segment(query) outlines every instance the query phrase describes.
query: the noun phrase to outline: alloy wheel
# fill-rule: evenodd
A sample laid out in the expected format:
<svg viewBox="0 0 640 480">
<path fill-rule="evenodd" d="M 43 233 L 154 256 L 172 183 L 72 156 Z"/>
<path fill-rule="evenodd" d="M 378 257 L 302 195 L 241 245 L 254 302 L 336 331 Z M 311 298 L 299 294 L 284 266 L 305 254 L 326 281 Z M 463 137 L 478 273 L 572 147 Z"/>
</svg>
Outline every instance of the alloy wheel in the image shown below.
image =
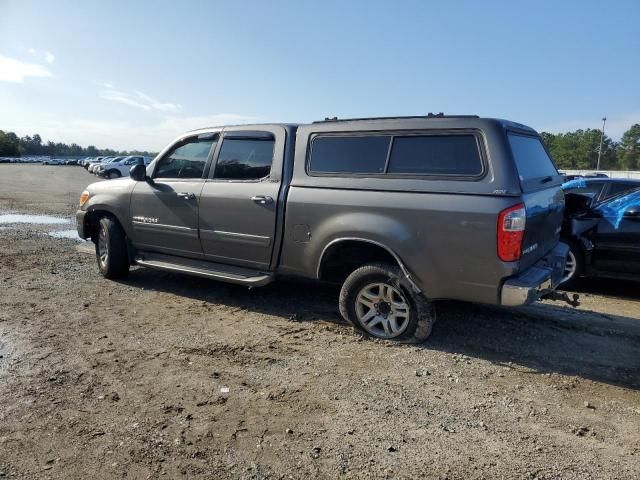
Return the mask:
<svg viewBox="0 0 640 480">
<path fill-rule="evenodd" d="M 409 323 L 410 313 L 410 306 L 402 292 L 398 288 L 386 283 L 371 283 L 361 289 L 356 298 L 356 313 L 358 320 L 364 329 L 373 336 L 390 339 L 397 337 L 405 331 Z"/>
<path fill-rule="evenodd" d="M 570 250 L 567 256 L 566 260 L 564 273 L 560 283 L 564 283 L 572 279 L 576 272 L 577 266 L 577 261 L 574 253 Z"/>
<path fill-rule="evenodd" d="M 102 268 L 106 268 L 109 255 L 109 250 L 106 230 L 104 226 L 101 226 L 99 233 L 98 242 L 98 251 L 99 261 Z"/>
</svg>

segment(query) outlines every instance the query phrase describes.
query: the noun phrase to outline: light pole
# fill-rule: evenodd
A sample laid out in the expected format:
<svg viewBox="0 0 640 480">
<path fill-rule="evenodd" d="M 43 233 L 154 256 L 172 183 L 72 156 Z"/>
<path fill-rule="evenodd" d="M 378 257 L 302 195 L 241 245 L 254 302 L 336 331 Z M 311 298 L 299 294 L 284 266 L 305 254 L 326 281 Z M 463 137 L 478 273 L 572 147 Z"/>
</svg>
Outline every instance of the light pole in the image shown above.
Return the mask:
<svg viewBox="0 0 640 480">
<path fill-rule="evenodd" d="M 606 121 L 606 116 L 602 118 L 603 123 L 602 127 L 600 145 L 598 153 L 597 166 L 596 170 L 599 171 L 600 169 L 600 164 L 602 149 L 603 140 L 604 136 L 605 125 Z"/>
</svg>

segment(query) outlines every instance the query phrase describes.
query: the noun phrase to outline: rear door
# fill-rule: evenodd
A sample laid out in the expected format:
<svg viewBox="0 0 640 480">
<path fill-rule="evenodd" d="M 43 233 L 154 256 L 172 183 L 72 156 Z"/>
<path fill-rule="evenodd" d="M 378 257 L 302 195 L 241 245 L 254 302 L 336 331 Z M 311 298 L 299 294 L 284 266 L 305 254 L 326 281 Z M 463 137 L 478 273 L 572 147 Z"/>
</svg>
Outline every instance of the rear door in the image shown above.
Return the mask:
<svg viewBox="0 0 640 480">
<path fill-rule="evenodd" d="M 525 232 L 522 244 L 521 268 L 525 268 L 544 256 L 557 244 L 563 220 L 564 202 L 564 194 L 561 188 L 562 178 L 538 136 L 508 130 L 507 135 L 523 192 L 522 198 L 527 214 Z"/>
<path fill-rule="evenodd" d="M 156 251 L 174 255 L 199 258 L 203 256 L 198 233 L 198 200 L 205 181 L 205 170 L 218 139 L 218 133 L 208 133 L 182 139 L 173 146 L 154 164 L 150 182 L 136 182 L 131 198 L 131 209 L 132 227 L 134 234 L 133 242 L 139 249 Z"/>
<path fill-rule="evenodd" d="M 282 182 L 282 172 L 285 138 L 285 128 L 266 126 L 259 130 L 254 127 L 225 128 L 211 171 L 200 196 L 199 224 L 202 249 L 206 260 L 264 270 L 269 269 L 275 239 L 278 198 Z"/>
</svg>

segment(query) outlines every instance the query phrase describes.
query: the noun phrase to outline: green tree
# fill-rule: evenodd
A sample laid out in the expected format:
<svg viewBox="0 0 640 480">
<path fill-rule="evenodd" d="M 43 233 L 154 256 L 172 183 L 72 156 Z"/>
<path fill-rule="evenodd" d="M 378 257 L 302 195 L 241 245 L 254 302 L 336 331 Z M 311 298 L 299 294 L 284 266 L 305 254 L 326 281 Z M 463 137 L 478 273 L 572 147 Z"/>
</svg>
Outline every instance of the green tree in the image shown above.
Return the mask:
<svg viewBox="0 0 640 480">
<path fill-rule="evenodd" d="M 544 142 L 559 168 L 564 169 L 595 169 L 597 165 L 598 152 L 600 147 L 600 143 L 601 131 L 595 129 L 579 130 L 572 132 L 553 134 L 546 132 L 542 132 L 541 136 Z M 615 144 L 610 138 L 605 135 L 602 145 L 602 155 L 600 165 L 600 169 L 613 169 L 617 168 Z"/>
<path fill-rule="evenodd" d="M 0 156 L 15 156 L 19 155 L 19 143 L 16 136 L 11 132 L 5 132 L 0 129 Z"/>
<path fill-rule="evenodd" d="M 640 170 L 640 124 L 634 124 L 631 128 L 624 133 L 618 146 L 617 151 L 620 164 L 622 168 L 629 170 Z"/>
</svg>

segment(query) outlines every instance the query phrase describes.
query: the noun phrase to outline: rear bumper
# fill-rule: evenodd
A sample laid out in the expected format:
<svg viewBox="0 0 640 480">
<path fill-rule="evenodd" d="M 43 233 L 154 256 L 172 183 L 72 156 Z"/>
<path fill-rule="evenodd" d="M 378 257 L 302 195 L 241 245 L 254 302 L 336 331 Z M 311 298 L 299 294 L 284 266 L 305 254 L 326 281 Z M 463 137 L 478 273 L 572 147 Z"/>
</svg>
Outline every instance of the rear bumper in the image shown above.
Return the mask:
<svg viewBox="0 0 640 480">
<path fill-rule="evenodd" d="M 508 306 L 516 306 L 529 304 L 538 300 L 546 294 L 556 289 L 560 282 L 564 271 L 566 258 L 569 248 L 565 243 L 559 243 L 556 247 L 544 257 L 535 264 L 519 274 L 506 280 L 501 291 L 501 305 Z"/>
</svg>

